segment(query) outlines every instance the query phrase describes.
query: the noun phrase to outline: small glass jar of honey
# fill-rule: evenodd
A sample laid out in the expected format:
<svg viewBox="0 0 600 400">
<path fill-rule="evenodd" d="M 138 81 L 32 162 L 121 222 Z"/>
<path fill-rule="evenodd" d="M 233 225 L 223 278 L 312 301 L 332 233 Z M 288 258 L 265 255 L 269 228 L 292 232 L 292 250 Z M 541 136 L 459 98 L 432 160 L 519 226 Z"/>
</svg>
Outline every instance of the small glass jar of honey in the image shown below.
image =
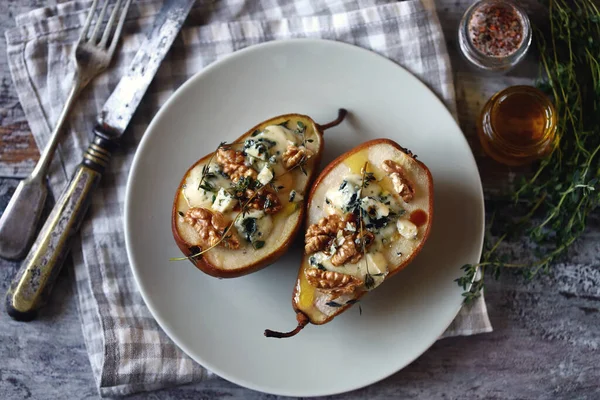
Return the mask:
<svg viewBox="0 0 600 400">
<path fill-rule="evenodd" d="M 489 99 L 482 111 L 478 124 L 478 135 L 483 148 L 488 155 L 497 161 L 510 166 L 519 166 L 527 164 L 548 154 L 555 144 L 557 121 L 555 108 L 549 98 L 537 88 L 530 86 L 520 85 L 510 87 L 495 94 Z"/>
</svg>

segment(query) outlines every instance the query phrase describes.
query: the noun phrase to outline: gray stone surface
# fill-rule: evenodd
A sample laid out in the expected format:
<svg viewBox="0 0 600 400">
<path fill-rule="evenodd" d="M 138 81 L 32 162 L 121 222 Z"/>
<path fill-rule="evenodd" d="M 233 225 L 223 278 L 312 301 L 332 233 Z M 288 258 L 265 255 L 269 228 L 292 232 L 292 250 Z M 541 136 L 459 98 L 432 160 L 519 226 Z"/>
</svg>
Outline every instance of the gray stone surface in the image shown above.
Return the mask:
<svg viewBox="0 0 600 400">
<path fill-rule="evenodd" d="M 596 216 L 590 222 L 588 231 L 575 247 L 568 262 L 556 266 L 550 274 L 530 282 L 510 273 L 504 273 L 497 282 L 488 277 L 487 303 L 495 332 L 476 336 L 444 339 L 436 343 L 410 366 L 381 382 L 361 390 L 332 398 L 364 399 L 411 398 L 437 399 L 600 399 L 600 235 L 600 221 Z M 71 267 L 67 265 L 60 276 L 49 304 L 35 322 L 23 323 L 13 321 L 1 309 L 0 318 L 0 399 L 94 399 L 98 396 L 81 333 L 72 286 Z M 472 137 L 473 129 L 472 122 L 482 103 L 497 88 L 528 79 L 533 65 L 527 65 L 507 77 L 497 78 L 493 81 L 468 71 L 455 51 L 453 30 L 469 0 L 438 0 L 440 16 L 446 32 L 457 77 L 456 83 L 462 125 L 468 137 Z M 136 395 L 131 399 L 271 399 L 275 397 L 245 389 L 221 379 L 215 379 L 209 382 Z M 509 181 L 506 171 L 488 162 L 474 143 L 474 151 L 478 157 L 487 198 Z M 0 107 L 18 115 L 20 111 L 6 65 L 4 41 L 0 41 Z M 15 14 L 47 4 L 39 0 L 2 0 L 0 4 L 0 31 L 13 26 Z M 2 299 L 17 268 L 17 263 L 0 260 L 0 295 Z M 16 184 L 16 180 L 0 179 L 0 210 L 4 209 Z M 488 201 L 488 209 L 502 206 Z"/>
</svg>

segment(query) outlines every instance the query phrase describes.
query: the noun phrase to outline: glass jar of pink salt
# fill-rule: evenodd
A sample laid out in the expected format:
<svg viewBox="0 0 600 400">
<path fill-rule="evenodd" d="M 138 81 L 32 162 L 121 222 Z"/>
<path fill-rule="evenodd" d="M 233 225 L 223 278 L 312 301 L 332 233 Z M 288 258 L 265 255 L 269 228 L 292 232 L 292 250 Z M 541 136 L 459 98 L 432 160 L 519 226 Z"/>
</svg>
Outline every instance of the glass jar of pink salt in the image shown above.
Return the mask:
<svg viewBox="0 0 600 400">
<path fill-rule="evenodd" d="M 459 46 L 463 55 L 471 64 L 480 69 L 493 72 L 506 72 L 518 64 L 525 56 L 531 44 L 532 38 L 532 30 L 528 16 L 523 10 L 511 1 L 501 0 L 484 0 L 476 2 L 468 8 L 460 22 L 458 36 Z"/>
</svg>

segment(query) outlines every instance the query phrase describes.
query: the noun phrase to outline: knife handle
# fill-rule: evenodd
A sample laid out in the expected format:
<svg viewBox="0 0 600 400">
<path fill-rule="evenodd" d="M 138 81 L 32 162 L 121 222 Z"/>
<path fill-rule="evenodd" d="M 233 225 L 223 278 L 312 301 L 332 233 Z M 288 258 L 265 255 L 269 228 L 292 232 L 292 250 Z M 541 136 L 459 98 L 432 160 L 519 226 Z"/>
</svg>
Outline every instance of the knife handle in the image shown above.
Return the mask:
<svg viewBox="0 0 600 400">
<path fill-rule="evenodd" d="M 7 313 L 14 319 L 22 321 L 28 321 L 35 318 L 38 310 L 45 304 L 57 276 L 69 251 L 72 239 L 79 228 L 90 203 L 94 190 L 97 186 L 104 170 L 110 160 L 112 150 L 116 147 L 116 143 L 97 130 L 95 138 L 86 151 L 82 162 L 78 167 L 71 180 L 55 205 L 12 282 L 7 293 L 6 302 Z"/>
</svg>

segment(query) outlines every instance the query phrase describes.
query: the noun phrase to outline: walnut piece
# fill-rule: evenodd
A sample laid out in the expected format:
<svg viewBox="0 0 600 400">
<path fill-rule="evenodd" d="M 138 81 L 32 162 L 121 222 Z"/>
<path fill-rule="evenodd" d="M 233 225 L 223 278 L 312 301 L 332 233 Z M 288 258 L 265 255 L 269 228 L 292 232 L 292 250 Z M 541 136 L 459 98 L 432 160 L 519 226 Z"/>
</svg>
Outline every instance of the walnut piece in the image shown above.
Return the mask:
<svg viewBox="0 0 600 400">
<path fill-rule="evenodd" d="M 285 168 L 290 169 L 294 167 L 303 161 L 308 159 L 314 155 L 312 151 L 303 146 L 288 145 L 288 146 L 282 157 L 283 163 Z"/>
<path fill-rule="evenodd" d="M 221 165 L 224 173 L 228 175 L 235 184 L 241 177 L 250 177 L 256 180 L 257 176 L 257 172 L 253 169 L 245 164 L 245 158 L 241 151 L 234 151 L 236 150 L 221 147 L 217 150 L 216 159 L 217 163 Z"/>
<path fill-rule="evenodd" d="M 337 232 L 341 231 L 345 228 L 347 221 L 338 215 L 334 214 L 321 218 L 317 223 L 310 225 L 305 234 L 305 253 L 310 254 L 323 250 L 328 249 L 332 241 L 337 237 Z"/>
<path fill-rule="evenodd" d="M 331 294 L 331 299 L 334 299 L 343 294 L 352 294 L 357 288 L 363 284 L 362 280 L 350 275 L 344 274 L 334 271 L 330 271 L 320 270 L 316 268 L 309 268 L 305 270 L 305 275 L 309 284 L 321 290 Z"/>
<path fill-rule="evenodd" d="M 281 210 L 282 206 L 281 202 L 278 196 L 271 190 L 265 187 L 263 187 L 258 194 L 254 196 L 255 191 L 250 189 L 246 189 L 243 202 L 247 201 L 248 199 L 252 198 L 252 201 L 247 205 L 251 208 L 264 211 L 267 214 L 274 214 Z"/>
<path fill-rule="evenodd" d="M 364 251 L 368 250 L 369 246 L 374 242 L 374 234 L 366 230 L 362 236 L 357 232 L 356 225 L 353 214 L 347 214 L 344 218 L 337 214 L 333 214 L 326 217 L 321 218 L 318 222 L 310 226 L 307 230 L 305 236 L 305 253 L 310 254 L 320 251 L 323 251 L 328 254 L 332 244 L 338 239 L 338 235 L 342 236 L 341 243 L 331 258 L 332 264 L 337 267 L 347 263 L 356 263 L 363 257 L 363 247 L 360 237 L 364 242 Z"/>
<path fill-rule="evenodd" d="M 344 240 L 342 244 L 331 258 L 331 263 L 337 267 L 345 264 L 348 262 L 351 264 L 357 263 L 363 256 L 363 252 L 368 250 L 369 246 L 374 242 L 374 234 L 366 230 L 363 235 L 355 233 L 344 236 Z M 362 240 L 364 240 L 364 250 L 363 245 Z"/>
<path fill-rule="evenodd" d="M 228 224 L 223 214 L 216 211 L 213 212 L 207 209 L 198 207 L 194 207 L 187 210 L 184 219 L 199 235 L 201 239 L 200 245 L 208 247 L 214 246 L 218 243 L 222 246 L 231 249 L 235 249 L 239 248 L 239 239 L 233 226 L 228 229 L 227 236 L 221 241 L 220 241 L 223 234 L 227 228 Z"/>
<path fill-rule="evenodd" d="M 414 195 L 414 189 L 410 181 L 406 177 L 405 173 L 402 167 L 397 163 L 391 160 L 385 160 L 382 165 L 382 169 L 386 172 L 389 173 L 395 189 L 404 201 L 408 203 L 413 199 Z"/>
</svg>

